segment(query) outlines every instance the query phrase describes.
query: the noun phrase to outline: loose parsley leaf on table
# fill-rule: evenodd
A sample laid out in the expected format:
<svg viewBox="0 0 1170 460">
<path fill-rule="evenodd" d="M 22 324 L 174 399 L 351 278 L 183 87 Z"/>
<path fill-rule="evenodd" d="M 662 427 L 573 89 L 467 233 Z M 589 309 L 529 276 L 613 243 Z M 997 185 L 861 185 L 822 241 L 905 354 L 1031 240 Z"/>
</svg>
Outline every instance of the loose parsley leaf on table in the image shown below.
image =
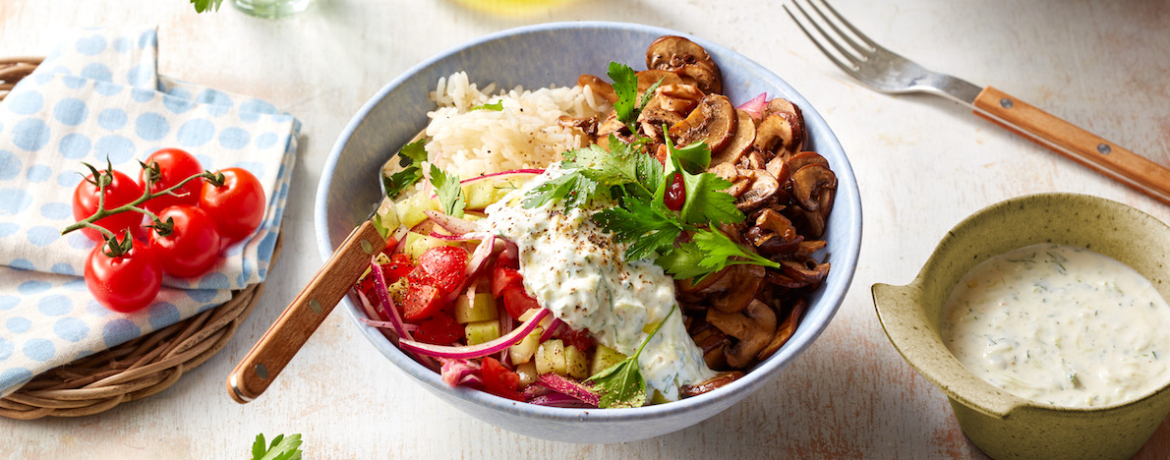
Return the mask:
<svg viewBox="0 0 1170 460">
<path fill-rule="evenodd" d="M 594 388 L 601 392 L 599 403 L 600 408 L 630 408 L 643 406 L 647 400 L 646 389 L 646 384 L 640 372 L 638 358 L 643 350 L 677 308 L 673 306 L 667 315 L 659 322 L 633 355 L 618 363 L 601 371 L 586 380 L 594 383 Z"/>
<path fill-rule="evenodd" d="M 194 6 L 197 13 L 201 13 L 213 10 L 218 11 L 219 7 L 223 0 L 189 0 Z"/>
<path fill-rule="evenodd" d="M 299 460 L 303 457 L 299 448 L 302 443 L 300 434 L 294 434 L 287 437 L 283 435 L 279 435 L 272 440 L 271 445 L 266 445 L 264 434 L 258 434 L 254 442 L 252 448 L 252 460 Z"/>
<path fill-rule="evenodd" d="M 440 204 L 445 214 L 454 217 L 463 217 L 466 203 L 460 184 L 460 178 L 454 174 L 449 175 L 445 173 L 436 166 L 431 165 L 431 182 L 435 187 L 437 196 Z"/>
</svg>

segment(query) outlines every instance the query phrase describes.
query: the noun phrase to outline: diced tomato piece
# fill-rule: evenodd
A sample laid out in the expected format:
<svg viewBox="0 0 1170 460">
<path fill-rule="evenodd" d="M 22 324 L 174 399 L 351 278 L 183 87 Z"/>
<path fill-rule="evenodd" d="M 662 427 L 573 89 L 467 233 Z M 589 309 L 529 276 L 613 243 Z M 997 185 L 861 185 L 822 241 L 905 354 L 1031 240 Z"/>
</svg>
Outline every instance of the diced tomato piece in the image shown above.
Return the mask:
<svg viewBox="0 0 1170 460">
<path fill-rule="evenodd" d="M 533 309 L 539 309 L 540 306 L 536 299 L 530 296 L 525 290 L 522 285 L 512 285 L 505 287 L 502 291 L 502 296 L 505 308 L 511 317 L 518 320 L 527 311 Z"/>
<path fill-rule="evenodd" d="M 587 329 L 578 331 L 571 329 L 566 325 L 561 327 L 556 336 L 561 339 L 566 347 L 572 345 L 582 352 L 591 352 L 596 345 L 596 341 L 591 337 Z"/>
<path fill-rule="evenodd" d="M 419 329 L 414 333 L 413 337 L 418 341 L 437 345 L 449 345 L 464 337 L 464 327 L 456 322 L 454 318 L 450 315 L 442 312 L 438 312 L 431 318 L 419 323 Z"/>
<path fill-rule="evenodd" d="M 502 292 L 506 287 L 513 286 L 523 286 L 523 277 L 517 270 L 497 265 L 493 272 L 491 287 L 491 291 L 494 297 L 500 297 Z"/>
<path fill-rule="evenodd" d="M 469 255 L 467 251 L 458 247 L 440 246 L 429 249 L 420 256 L 418 266 L 430 280 L 429 284 L 449 292 L 455 290 L 463 281 L 466 277 L 466 271 Z"/>
<path fill-rule="evenodd" d="M 495 266 L 509 268 L 514 270 L 519 268 L 519 264 L 518 255 L 511 251 L 504 250 L 497 257 Z"/>
<path fill-rule="evenodd" d="M 519 377 L 517 373 L 507 369 L 497 360 L 491 357 L 484 357 L 482 363 L 481 373 L 484 384 L 484 390 L 490 393 L 501 397 L 518 401 L 523 401 L 521 394 L 518 390 L 519 386 Z"/>
<path fill-rule="evenodd" d="M 386 284 L 392 284 L 408 274 L 415 268 L 409 255 L 403 254 L 394 254 L 391 258 L 390 263 L 381 265 L 384 274 Z"/>
<path fill-rule="evenodd" d="M 403 302 L 404 314 L 404 319 L 410 321 L 417 321 L 427 319 L 441 312 L 444 303 L 443 299 L 446 293 L 440 289 L 426 284 L 412 284 L 409 289 Z"/>
<path fill-rule="evenodd" d="M 389 236 L 386 241 L 388 242 L 381 252 L 387 256 L 390 257 L 394 256 L 393 252 L 396 248 L 398 244 L 398 240 L 392 236 Z"/>
</svg>

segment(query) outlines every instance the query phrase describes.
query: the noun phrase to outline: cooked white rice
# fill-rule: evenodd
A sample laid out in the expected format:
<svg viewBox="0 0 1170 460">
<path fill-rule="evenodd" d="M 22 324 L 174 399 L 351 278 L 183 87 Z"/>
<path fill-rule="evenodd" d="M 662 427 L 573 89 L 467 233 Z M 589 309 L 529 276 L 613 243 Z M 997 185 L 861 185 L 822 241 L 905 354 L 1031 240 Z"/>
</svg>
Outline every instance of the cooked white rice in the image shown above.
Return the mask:
<svg viewBox="0 0 1170 460">
<path fill-rule="evenodd" d="M 588 87 L 543 88 L 532 91 L 519 87 L 494 94 L 495 83 L 479 90 L 464 71 L 439 79 L 435 90 L 429 96 L 440 108 L 427 114 L 431 121 L 426 130 L 429 141 L 426 146 L 429 161 L 447 172 L 454 172 L 464 179 L 485 174 L 523 168 L 541 168 L 561 159 L 560 152 L 586 146 L 590 140 L 576 130 L 559 126 L 557 120 L 559 116 L 588 117 L 607 112 L 610 108 L 608 101 L 592 94 Z M 469 110 L 474 107 L 502 100 L 503 110 Z"/>
</svg>

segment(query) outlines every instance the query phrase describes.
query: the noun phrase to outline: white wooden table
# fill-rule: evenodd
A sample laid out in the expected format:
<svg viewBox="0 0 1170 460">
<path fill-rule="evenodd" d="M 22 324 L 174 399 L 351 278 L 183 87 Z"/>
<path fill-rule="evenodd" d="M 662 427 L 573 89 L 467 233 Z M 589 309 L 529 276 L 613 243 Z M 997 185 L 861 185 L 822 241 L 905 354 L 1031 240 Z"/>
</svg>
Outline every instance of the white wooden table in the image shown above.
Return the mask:
<svg viewBox="0 0 1170 460">
<path fill-rule="evenodd" d="M 981 120 L 956 103 L 926 96 L 889 97 L 858 86 L 823 57 L 791 23 L 775 0 L 579 0 L 523 18 L 497 17 L 444 0 L 321 0 L 307 13 L 277 21 L 253 19 L 226 5 L 218 14 L 195 15 L 186 0 L 1 0 L 0 5 L 0 56 L 46 54 L 62 33 L 81 26 L 159 23 L 160 73 L 270 100 L 304 121 L 304 133 L 288 211 L 284 252 L 258 307 L 224 351 L 161 394 L 88 418 L 27 421 L 0 420 L 0 459 L 246 458 L 255 434 L 303 433 L 305 458 L 753 458 L 757 456 L 851 458 L 983 458 L 962 434 L 943 395 L 904 363 L 880 330 L 868 289 L 874 282 L 909 283 L 946 230 L 977 209 L 1012 196 L 1049 191 L 1082 192 L 1123 202 L 1170 222 L 1170 209 Z M 229 400 L 223 379 L 319 266 L 311 211 L 321 168 L 339 132 L 370 95 L 408 67 L 450 47 L 491 32 L 531 23 L 583 19 L 639 22 L 685 31 L 728 46 L 775 71 L 803 93 L 826 118 L 844 145 L 860 182 L 865 214 L 864 244 L 854 283 L 837 317 L 818 341 L 766 387 L 724 413 L 687 430 L 647 441 L 601 446 L 561 444 L 518 436 L 471 418 L 433 397 L 375 352 L 340 312 L 333 314 L 264 397 L 244 407 Z M 1167 166 L 1170 162 L 1170 10 L 1164 0 L 1031 1 L 837 0 L 835 5 L 873 38 L 929 67 L 1007 91 Z M 1170 419 L 1137 458 L 1170 458 Z"/>
</svg>

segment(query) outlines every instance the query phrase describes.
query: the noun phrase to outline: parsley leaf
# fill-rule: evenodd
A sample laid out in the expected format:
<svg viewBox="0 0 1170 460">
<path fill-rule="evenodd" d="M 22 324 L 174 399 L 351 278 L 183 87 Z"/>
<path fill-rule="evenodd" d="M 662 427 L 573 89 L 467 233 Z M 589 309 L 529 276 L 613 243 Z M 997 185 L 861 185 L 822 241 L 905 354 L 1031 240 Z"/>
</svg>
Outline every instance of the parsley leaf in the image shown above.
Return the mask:
<svg viewBox="0 0 1170 460">
<path fill-rule="evenodd" d="M 625 124 L 629 124 L 635 121 L 637 117 L 636 97 L 637 93 L 637 79 L 636 72 L 629 67 L 623 64 L 615 62 L 611 62 L 608 67 L 607 74 L 613 81 L 612 86 L 618 98 L 614 105 L 618 120 Z"/>
<path fill-rule="evenodd" d="M 484 110 L 499 111 L 503 111 L 502 99 L 494 103 L 489 103 L 473 107 L 468 111 Z"/>
<path fill-rule="evenodd" d="M 738 244 L 721 232 L 709 229 L 696 231 L 693 236 L 693 241 L 696 247 L 706 253 L 699 265 L 713 272 L 718 271 L 730 265 L 751 264 L 774 268 L 780 268 L 780 264 L 776 262 L 752 253 L 747 252 Z"/>
<path fill-rule="evenodd" d="M 208 11 L 218 11 L 219 7 L 223 0 L 190 0 L 190 3 L 192 3 L 197 13 L 202 13 Z"/>
<path fill-rule="evenodd" d="M 423 177 L 422 171 L 419 164 L 427 159 L 427 154 L 424 147 L 425 140 L 420 140 L 407 144 L 397 153 L 400 158 L 400 165 L 405 168 L 390 175 L 382 175 L 383 188 L 389 198 L 394 199 L 404 190 L 415 183 Z"/>
<path fill-rule="evenodd" d="M 300 460 L 303 454 L 299 448 L 302 443 L 300 434 L 294 434 L 287 437 L 283 435 L 279 435 L 273 439 L 271 445 L 266 446 L 264 434 L 258 434 L 254 442 L 252 448 L 252 460 Z"/>
<path fill-rule="evenodd" d="M 644 406 L 647 398 L 646 384 L 640 372 L 638 358 L 646 346 L 674 312 L 677 306 L 673 306 L 667 315 L 659 322 L 633 355 L 618 363 L 593 375 L 587 381 L 594 382 L 594 388 L 601 391 L 599 407 L 604 408 L 630 408 Z"/>
<path fill-rule="evenodd" d="M 693 172 L 697 171 L 701 172 L 706 170 L 710 164 L 711 158 L 711 152 L 707 145 L 702 141 L 683 147 L 675 147 L 667 138 L 667 144 L 670 151 L 671 155 L 679 159 L 683 167 L 688 171 Z"/>
<path fill-rule="evenodd" d="M 431 165 L 431 183 L 434 185 L 440 205 L 445 213 L 450 216 L 461 218 L 464 214 L 464 208 L 466 204 L 460 185 L 460 179 L 456 174 L 447 175 L 435 165 Z"/>
<path fill-rule="evenodd" d="M 682 163 L 684 157 L 702 172 L 710 161 L 710 152 L 704 143 L 693 144 L 681 149 L 675 147 L 669 137 L 665 135 L 665 144 L 668 152 L 664 176 L 672 179 L 675 172 L 682 175 L 686 196 L 683 207 L 680 211 L 683 222 L 689 224 L 708 224 L 716 226 L 726 223 L 738 223 L 746 218 L 735 206 L 735 198 L 723 191 L 732 185 L 715 174 L 704 172 L 692 175 Z M 668 182 L 662 181 L 654 196 L 659 200 L 664 196 Z"/>
<path fill-rule="evenodd" d="M 528 192 L 522 202 L 523 208 L 532 208 L 539 207 L 550 201 L 563 200 L 566 207 L 579 207 L 583 205 L 598 192 L 598 183 L 586 177 L 578 171 L 573 171 L 547 181 Z"/>
<path fill-rule="evenodd" d="M 634 242 L 625 251 L 625 260 L 630 261 L 649 258 L 659 251 L 668 250 L 683 229 L 670 211 L 661 203 L 636 199 L 627 199 L 624 207 L 613 207 L 595 213 L 591 218 L 601 227 L 614 234 L 615 242 Z"/>
<path fill-rule="evenodd" d="M 654 261 L 668 273 L 673 275 L 675 279 L 684 279 L 698 277 L 711 273 L 711 271 L 700 266 L 706 256 L 695 242 L 690 242 L 681 245 L 666 253 Z"/>
</svg>

